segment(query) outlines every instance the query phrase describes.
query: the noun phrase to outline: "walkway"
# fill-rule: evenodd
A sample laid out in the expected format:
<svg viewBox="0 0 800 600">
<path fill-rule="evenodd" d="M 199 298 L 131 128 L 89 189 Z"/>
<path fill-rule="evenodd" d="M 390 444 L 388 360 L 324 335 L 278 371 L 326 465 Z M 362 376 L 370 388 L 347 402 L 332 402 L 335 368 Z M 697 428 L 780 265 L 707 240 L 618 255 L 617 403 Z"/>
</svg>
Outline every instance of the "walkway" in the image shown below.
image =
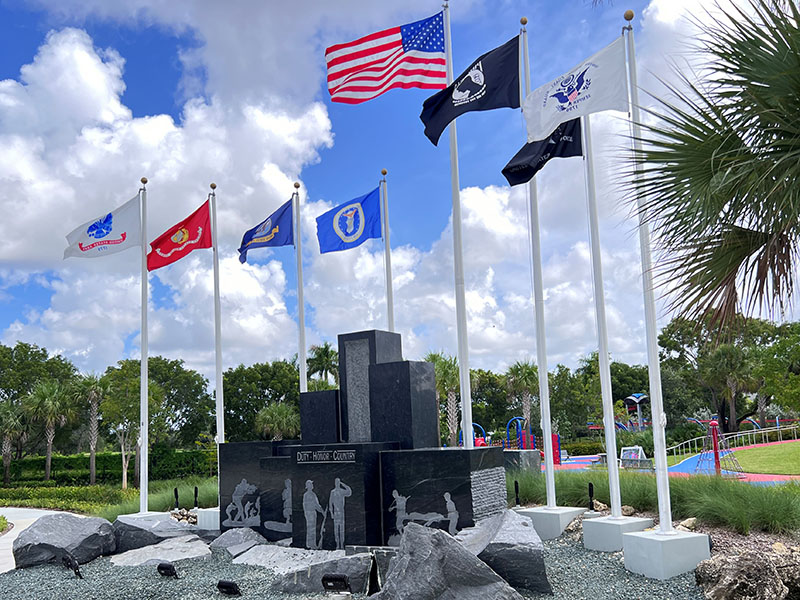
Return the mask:
<svg viewBox="0 0 800 600">
<path fill-rule="evenodd" d="M 743 473 L 744 477 L 740 478 L 744 481 L 759 484 L 780 483 L 790 481 L 800 481 L 800 475 L 785 475 L 753 473 Z M 676 464 L 669 467 L 670 475 L 677 476 L 689 476 L 695 474 L 700 455 L 691 456 Z M 733 452 L 740 450 L 800 442 L 800 440 L 787 440 L 777 442 L 763 443 L 747 446 L 734 448 Z M 711 471 L 706 474 L 713 474 Z"/>
<path fill-rule="evenodd" d="M 9 523 L 13 523 L 13 528 L 4 535 L 0 536 L 0 573 L 6 572 L 15 569 L 15 564 L 12 551 L 13 542 L 22 531 L 37 519 L 42 516 L 50 514 L 54 514 L 61 511 L 24 508 L 0 507 L 0 515 L 5 516 Z"/>
</svg>

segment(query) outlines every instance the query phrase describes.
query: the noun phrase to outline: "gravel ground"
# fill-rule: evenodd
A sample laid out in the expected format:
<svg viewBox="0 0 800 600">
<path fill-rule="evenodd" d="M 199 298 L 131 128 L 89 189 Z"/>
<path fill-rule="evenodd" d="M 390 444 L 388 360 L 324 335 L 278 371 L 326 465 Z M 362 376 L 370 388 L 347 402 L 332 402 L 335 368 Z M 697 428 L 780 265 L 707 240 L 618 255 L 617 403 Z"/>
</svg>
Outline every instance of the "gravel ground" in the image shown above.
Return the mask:
<svg viewBox="0 0 800 600">
<path fill-rule="evenodd" d="M 553 596 L 541 594 L 522 594 L 525 598 L 537 599 L 576 600 L 701 600 L 705 597 L 697 586 L 692 572 L 661 582 L 625 571 L 622 552 L 608 553 L 586 550 L 577 536 L 565 535 L 558 539 L 544 541 L 546 571 L 554 592 Z"/>
<path fill-rule="evenodd" d="M 102 557 L 80 567 L 84 580 L 77 579 L 72 572 L 59 565 L 48 565 L 13 571 L 0 575 L 0 597 L 9 599 L 56 600 L 179 600 L 219 599 L 229 597 L 218 593 L 216 586 L 218 580 L 225 579 L 236 581 L 241 589 L 243 598 L 263 600 L 296 599 L 301 597 L 268 591 L 273 578 L 270 572 L 260 567 L 232 564 L 229 554 L 224 551 L 214 551 L 211 557 L 178 561 L 175 565 L 180 579 L 165 578 L 158 574 L 155 566 L 144 567 L 116 567 L 111 564 L 109 557 Z M 302 596 L 311 599 L 324 599 L 325 594 Z"/>
<path fill-rule="evenodd" d="M 211 557 L 203 559 L 190 559 L 175 563 L 181 579 L 177 580 L 160 577 L 155 567 L 114 567 L 107 556 L 80 567 L 85 579 L 79 580 L 68 570 L 59 565 L 49 565 L 14 571 L 0 575 L 0 596 L 4 598 L 46 600 L 124 600 L 175 599 L 188 600 L 225 598 L 215 589 L 218 579 L 234 580 L 239 584 L 244 598 L 277 600 L 301 597 L 269 591 L 272 575 L 264 568 L 232 564 L 227 551 L 214 551 Z M 648 579 L 628 572 L 624 569 L 622 552 L 610 554 L 585 550 L 580 541 L 569 535 L 556 540 L 546 541 L 545 564 L 555 595 L 523 594 L 526 598 L 560 600 L 659 600 L 702 600 L 703 596 L 695 584 L 693 572 L 664 582 Z M 325 595 L 302 595 L 308 599 L 324 599 Z"/>
</svg>

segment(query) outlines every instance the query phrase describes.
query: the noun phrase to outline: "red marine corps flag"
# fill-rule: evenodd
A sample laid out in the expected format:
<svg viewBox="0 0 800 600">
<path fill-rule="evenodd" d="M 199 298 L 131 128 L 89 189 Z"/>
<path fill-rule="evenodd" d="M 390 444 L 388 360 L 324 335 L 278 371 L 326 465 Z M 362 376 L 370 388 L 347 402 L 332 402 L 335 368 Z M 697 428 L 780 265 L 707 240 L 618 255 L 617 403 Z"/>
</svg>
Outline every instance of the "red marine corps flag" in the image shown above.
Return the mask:
<svg viewBox="0 0 800 600">
<path fill-rule="evenodd" d="M 170 264 L 182 258 L 194 250 L 200 248 L 211 248 L 212 240 L 210 224 L 209 204 L 207 200 L 191 215 L 165 232 L 150 244 L 152 249 L 147 256 L 147 270 L 151 271 Z"/>
</svg>

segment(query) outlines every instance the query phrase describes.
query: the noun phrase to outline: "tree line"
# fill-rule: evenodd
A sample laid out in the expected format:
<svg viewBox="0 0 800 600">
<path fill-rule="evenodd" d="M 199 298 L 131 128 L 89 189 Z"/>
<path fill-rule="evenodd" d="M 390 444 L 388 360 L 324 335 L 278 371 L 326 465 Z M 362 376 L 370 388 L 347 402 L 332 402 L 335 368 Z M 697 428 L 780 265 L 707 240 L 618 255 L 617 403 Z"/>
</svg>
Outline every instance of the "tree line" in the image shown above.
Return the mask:
<svg viewBox="0 0 800 600">
<path fill-rule="evenodd" d="M 139 450 L 140 361 L 124 358 L 101 374 L 81 374 L 70 361 L 35 345 L 19 342 L 14 347 L 0 346 L 0 435 L 5 479 L 7 483 L 11 461 L 32 454 L 45 454 L 45 480 L 50 478 L 51 453 L 89 452 L 91 484 L 95 482 L 95 453 L 116 448 L 122 457 L 123 486 L 127 486 L 127 468 L 132 459 L 137 474 Z M 743 420 L 757 416 L 764 425 L 768 415 L 800 410 L 800 323 L 775 324 L 764 320 L 740 317 L 721 331 L 705 322 L 676 318 L 663 329 L 659 337 L 664 405 L 669 427 L 679 427 L 689 417 L 718 418 L 724 431 L 736 431 Z M 229 368 L 224 374 L 226 441 L 295 439 L 299 436 L 299 373 L 296 358 Z M 149 444 L 174 449 L 213 447 L 215 431 L 214 402 L 207 379 L 178 360 L 157 356 L 149 358 Z M 539 432 L 539 373 L 531 361 L 517 361 L 502 372 L 479 369 L 470 371 L 474 421 L 500 435 L 511 417 L 520 416 Z M 581 358 L 574 370 L 560 363 L 548 373 L 553 428 L 566 440 L 587 436 L 589 423 L 603 424 L 598 358 L 596 353 Z M 431 352 L 423 359 L 434 363 L 443 444 L 457 445 L 460 426 L 458 360 L 441 352 Z M 612 394 L 618 419 L 628 421 L 623 399 L 634 393 L 649 394 L 647 366 L 611 361 Z M 328 342 L 311 348 L 308 361 L 309 390 L 338 388 L 338 353 Z"/>
</svg>

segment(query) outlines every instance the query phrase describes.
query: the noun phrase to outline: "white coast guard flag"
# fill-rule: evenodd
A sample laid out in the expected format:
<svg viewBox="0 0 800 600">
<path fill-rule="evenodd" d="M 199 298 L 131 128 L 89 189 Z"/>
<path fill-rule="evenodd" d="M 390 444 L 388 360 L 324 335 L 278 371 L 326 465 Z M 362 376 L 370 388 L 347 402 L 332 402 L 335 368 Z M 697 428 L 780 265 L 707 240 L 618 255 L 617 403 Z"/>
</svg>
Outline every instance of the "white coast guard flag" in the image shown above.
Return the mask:
<svg viewBox="0 0 800 600">
<path fill-rule="evenodd" d="M 615 41 L 562 76 L 532 91 L 526 98 L 523 104 L 523 111 L 526 119 L 529 142 L 545 139 L 562 123 L 580 117 L 606 110 L 628 111 L 628 93 L 624 38 L 619 36 Z"/>
<path fill-rule="evenodd" d="M 64 258 L 73 256 L 91 258 L 116 253 L 141 244 L 141 224 L 139 195 L 109 213 L 87 222 L 77 228 L 66 236 L 69 245 L 64 252 Z"/>
</svg>

